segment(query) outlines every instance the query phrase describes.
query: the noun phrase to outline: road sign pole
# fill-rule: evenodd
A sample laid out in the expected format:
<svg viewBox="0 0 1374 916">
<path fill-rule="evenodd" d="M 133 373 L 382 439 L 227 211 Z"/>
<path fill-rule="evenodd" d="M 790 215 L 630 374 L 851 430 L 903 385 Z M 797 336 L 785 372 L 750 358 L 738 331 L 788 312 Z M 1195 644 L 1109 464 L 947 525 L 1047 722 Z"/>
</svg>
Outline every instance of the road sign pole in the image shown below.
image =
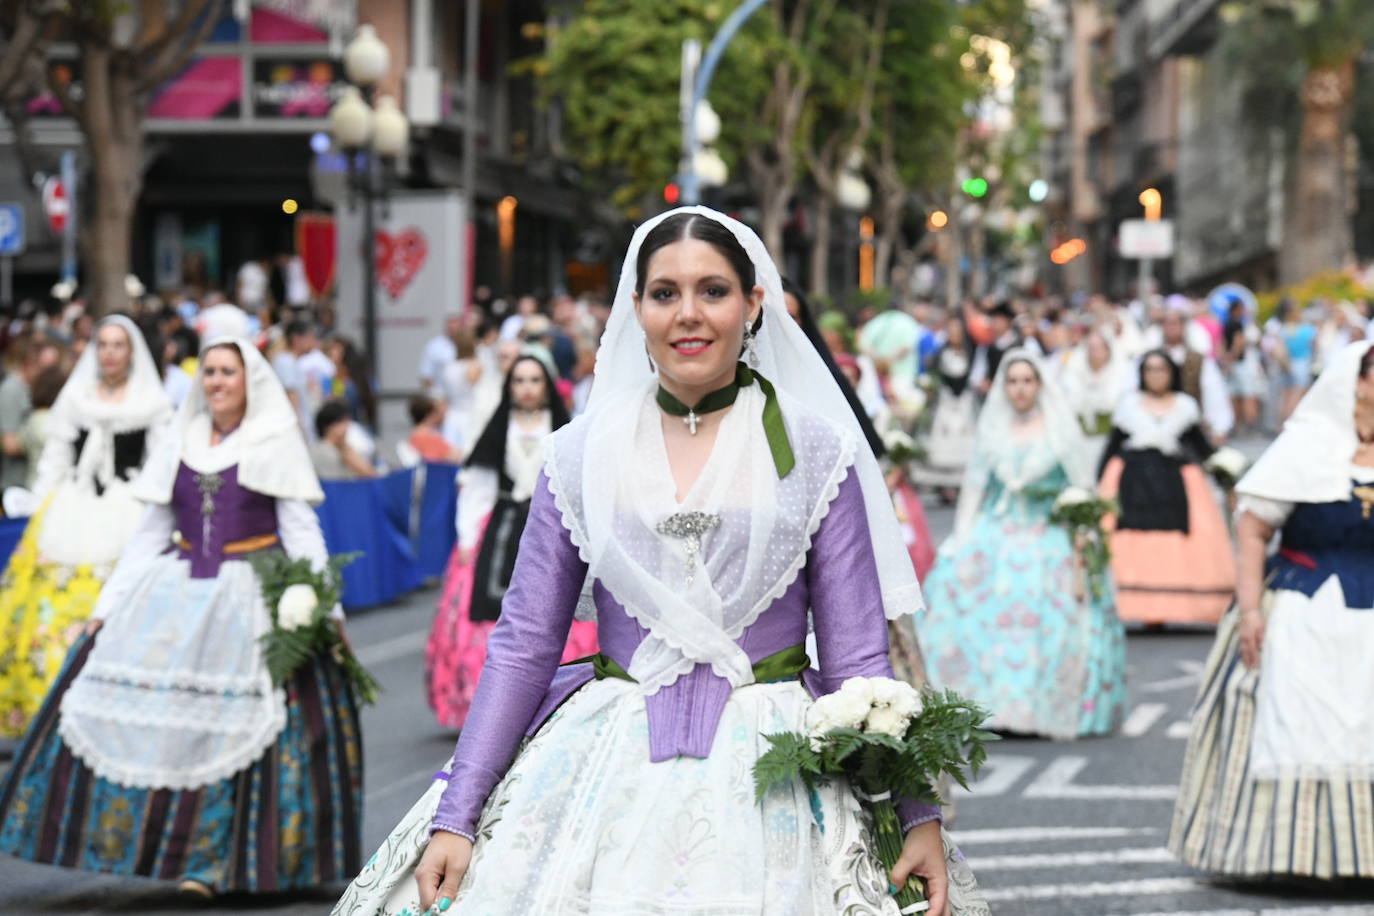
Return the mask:
<svg viewBox="0 0 1374 916">
<path fill-rule="evenodd" d="M 9 256 L 0 257 L 0 303 L 7 309 L 13 304 L 13 283 L 12 279 L 13 265 L 13 258 Z"/>
<path fill-rule="evenodd" d="M 1139 258 L 1138 296 L 1142 302 L 1146 301 L 1151 294 L 1153 285 L 1153 260 L 1149 258 Z"/>
</svg>

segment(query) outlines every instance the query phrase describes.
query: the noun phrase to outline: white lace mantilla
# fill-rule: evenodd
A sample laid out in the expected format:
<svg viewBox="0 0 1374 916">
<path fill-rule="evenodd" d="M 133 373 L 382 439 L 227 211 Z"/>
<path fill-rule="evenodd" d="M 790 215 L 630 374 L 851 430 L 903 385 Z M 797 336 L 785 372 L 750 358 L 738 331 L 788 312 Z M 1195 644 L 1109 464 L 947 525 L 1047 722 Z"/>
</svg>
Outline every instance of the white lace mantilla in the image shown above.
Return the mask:
<svg viewBox="0 0 1374 916">
<path fill-rule="evenodd" d="M 256 576 L 245 561 L 227 561 L 214 579 L 190 579 L 188 563 L 171 555 L 149 558 L 120 613 L 113 614 L 98 634 L 86 663 L 62 699 L 59 732 L 73 753 L 101 777 L 128 787 L 192 789 L 230 777 L 255 762 L 275 741 L 286 722 L 285 693 L 273 686 L 262 659 L 260 638 L 271 625 Z"/>
<path fill-rule="evenodd" d="M 597 579 L 649 634 L 633 655 L 628 669 L 646 693 L 654 693 L 703 662 L 736 687 L 753 682 L 752 663 L 736 641 L 747 627 L 797 579 L 814 536 L 854 461 L 854 439 L 780 393 L 782 409 L 797 466 L 779 481 L 760 421 L 765 398 L 757 385 L 743 388 L 733 408 L 723 417 L 711 455 L 685 498 L 678 502 L 652 388 L 578 419 L 551 437 L 546 471 L 563 523 L 589 569 L 588 583 Z M 659 533 L 655 527 L 675 513 L 701 512 L 717 516 L 720 522 L 701 538 L 700 554 L 689 564 L 688 540 Z M 588 587 L 577 611 L 581 619 L 596 618 Z"/>
</svg>

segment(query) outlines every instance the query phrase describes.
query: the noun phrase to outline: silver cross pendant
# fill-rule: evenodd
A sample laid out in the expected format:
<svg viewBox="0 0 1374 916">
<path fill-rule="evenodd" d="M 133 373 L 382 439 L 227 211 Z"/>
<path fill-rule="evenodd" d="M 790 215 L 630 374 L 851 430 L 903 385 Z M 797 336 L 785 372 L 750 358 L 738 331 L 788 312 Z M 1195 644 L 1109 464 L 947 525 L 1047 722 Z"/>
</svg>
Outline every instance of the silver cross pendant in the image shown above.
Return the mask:
<svg viewBox="0 0 1374 916">
<path fill-rule="evenodd" d="M 696 415 L 694 411 L 689 409 L 688 414 L 681 419 L 689 428 L 691 435 L 696 436 L 698 425 L 700 421 L 700 417 Z"/>
</svg>

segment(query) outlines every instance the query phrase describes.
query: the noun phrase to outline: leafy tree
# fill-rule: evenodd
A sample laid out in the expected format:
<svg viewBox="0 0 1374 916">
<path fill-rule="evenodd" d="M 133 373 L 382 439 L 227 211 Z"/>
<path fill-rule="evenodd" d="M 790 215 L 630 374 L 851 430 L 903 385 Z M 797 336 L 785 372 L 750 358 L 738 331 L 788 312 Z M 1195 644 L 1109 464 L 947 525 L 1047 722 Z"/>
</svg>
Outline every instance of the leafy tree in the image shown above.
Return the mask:
<svg viewBox="0 0 1374 916">
<path fill-rule="evenodd" d="M 566 150 L 587 172 L 592 181 L 605 189 L 615 207 L 634 216 L 677 174 L 682 153 L 679 99 L 682 41 L 694 37 L 706 45 L 735 5 L 725 0 L 586 0 L 570 8 L 570 19 L 551 33 L 544 55 L 519 65 L 540 79 L 542 100 L 562 104 Z M 730 46 L 717 73 L 712 102 L 722 120 L 722 136 L 717 145 L 728 162 L 738 158 L 742 125 L 757 118 L 763 92 L 761 23 L 750 23 Z"/>
<path fill-rule="evenodd" d="M 1280 274 L 1284 283 L 1294 283 L 1324 270 L 1344 267 L 1353 257 L 1353 238 L 1348 212 L 1352 181 L 1345 162 L 1352 135 L 1357 65 L 1364 48 L 1374 37 L 1374 4 L 1364 0 L 1253 0 L 1228 3 L 1221 12 L 1226 25 L 1220 49 L 1224 60 L 1244 83 L 1244 102 L 1249 122 L 1287 127 L 1294 147 L 1288 172 L 1285 239 L 1280 252 Z"/>
<path fill-rule="evenodd" d="M 10 98 L 17 89 L 33 89 L 33 73 L 43 71 L 52 41 L 60 34 L 75 43 L 81 63 L 82 82 L 78 89 L 49 73 L 43 81 L 82 131 L 91 160 L 82 243 L 85 265 L 83 284 L 91 310 L 98 315 L 126 305 L 125 278 L 130 270 L 132 221 L 145 167 L 144 117 L 152 93 L 185 66 L 220 16 L 223 0 L 68 0 L 64 2 L 13 0 L 0 5 L 0 97 Z"/>
</svg>

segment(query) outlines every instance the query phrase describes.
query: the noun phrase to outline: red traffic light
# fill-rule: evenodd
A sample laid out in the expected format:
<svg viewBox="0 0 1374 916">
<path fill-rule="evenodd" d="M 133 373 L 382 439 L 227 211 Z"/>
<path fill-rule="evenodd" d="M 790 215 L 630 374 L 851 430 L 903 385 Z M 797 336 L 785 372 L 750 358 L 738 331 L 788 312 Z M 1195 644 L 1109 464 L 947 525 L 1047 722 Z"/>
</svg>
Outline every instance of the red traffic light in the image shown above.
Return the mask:
<svg viewBox="0 0 1374 916">
<path fill-rule="evenodd" d="M 669 182 L 663 189 L 663 197 L 665 201 L 670 204 L 676 204 L 680 198 L 680 190 L 677 184 Z"/>
</svg>

